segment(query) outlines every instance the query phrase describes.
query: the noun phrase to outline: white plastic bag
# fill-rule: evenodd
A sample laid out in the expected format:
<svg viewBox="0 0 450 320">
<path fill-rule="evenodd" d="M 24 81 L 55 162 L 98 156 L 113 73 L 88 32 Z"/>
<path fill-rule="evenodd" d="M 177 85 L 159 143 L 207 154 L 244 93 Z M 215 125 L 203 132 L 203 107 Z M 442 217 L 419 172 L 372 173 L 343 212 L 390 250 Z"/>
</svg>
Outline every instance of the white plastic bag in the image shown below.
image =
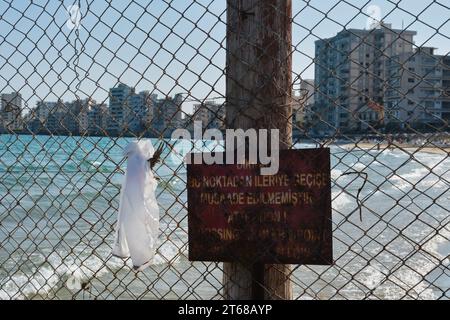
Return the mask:
<svg viewBox="0 0 450 320">
<path fill-rule="evenodd" d="M 121 191 L 118 218 L 114 246 L 112 254 L 117 257 L 124 258 L 131 257 L 132 262 L 135 270 L 141 271 L 151 264 L 156 251 L 156 244 L 158 236 L 159 224 L 159 210 L 155 194 L 157 183 L 150 168 L 148 161 L 154 154 L 154 149 L 151 142 L 148 138 L 147 140 L 133 141 L 128 144 L 124 151 L 124 157 L 127 157 L 127 167 Z"/>
</svg>

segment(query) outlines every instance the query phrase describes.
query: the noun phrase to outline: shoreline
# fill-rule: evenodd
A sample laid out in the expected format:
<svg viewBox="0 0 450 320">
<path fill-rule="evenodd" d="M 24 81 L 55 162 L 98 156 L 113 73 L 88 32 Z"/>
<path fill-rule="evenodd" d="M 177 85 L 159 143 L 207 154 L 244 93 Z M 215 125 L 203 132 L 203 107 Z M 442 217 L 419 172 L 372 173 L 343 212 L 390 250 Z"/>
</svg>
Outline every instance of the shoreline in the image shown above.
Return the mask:
<svg viewBox="0 0 450 320">
<path fill-rule="evenodd" d="M 410 144 L 394 143 L 389 144 L 385 142 L 379 143 L 356 142 L 354 143 L 347 143 L 339 145 L 340 147 L 344 148 L 349 151 L 355 148 L 359 148 L 363 150 L 374 150 L 378 151 L 378 144 L 380 149 L 379 151 L 383 151 L 391 147 L 395 150 L 402 150 L 412 153 L 421 152 L 433 154 L 439 154 L 443 155 L 450 156 L 450 147 L 435 147 L 419 146 L 415 146 Z"/>
</svg>

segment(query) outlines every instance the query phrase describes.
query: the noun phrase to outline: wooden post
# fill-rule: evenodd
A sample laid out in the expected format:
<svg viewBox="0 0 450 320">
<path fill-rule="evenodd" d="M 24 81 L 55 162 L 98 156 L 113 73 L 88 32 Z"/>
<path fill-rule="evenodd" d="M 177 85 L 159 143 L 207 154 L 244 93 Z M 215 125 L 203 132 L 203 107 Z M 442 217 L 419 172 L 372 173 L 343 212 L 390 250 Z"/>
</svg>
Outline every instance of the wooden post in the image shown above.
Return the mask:
<svg viewBox="0 0 450 320">
<path fill-rule="evenodd" d="M 292 13 L 291 0 L 227 0 L 227 52 L 226 61 L 227 65 L 226 74 L 226 118 L 227 128 L 236 129 L 280 129 L 280 148 L 288 148 L 292 142 L 292 128 L 291 83 L 292 79 L 291 36 L 291 17 Z M 256 298 L 275 299 L 292 299 L 292 288 L 289 278 L 291 267 L 287 265 L 272 265 L 233 263 L 224 263 L 224 298 L 229 299 L 252 299 Z M 258 284 L 264 283 L 262 287 Z"/>
</svg>

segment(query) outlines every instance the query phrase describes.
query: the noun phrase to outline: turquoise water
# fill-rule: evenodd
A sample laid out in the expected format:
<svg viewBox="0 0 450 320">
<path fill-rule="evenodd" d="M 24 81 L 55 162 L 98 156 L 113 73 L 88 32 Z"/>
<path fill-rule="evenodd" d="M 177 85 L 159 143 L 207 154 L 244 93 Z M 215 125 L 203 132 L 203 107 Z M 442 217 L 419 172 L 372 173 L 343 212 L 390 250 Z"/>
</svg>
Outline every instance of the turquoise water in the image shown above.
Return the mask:
<svg viewBox="0 0 450 320">
<path fill-rule="evenodd" d="M 186 171 L 180 157 L 166 148 L 163 162 L 156 167 L 156 174 L 160 179 L 157 195 L 161 217 L 160 247 L 153 266 L 141 273 L 134 274 L 130 263 L 110 256 L 114 225 L 117 215 L 119 191 L 125 165 L 121 152 L 130 138 L 66 137 L 0 135 L 0 299 L 19 298 L 189 298 L 221 298 L 221 263 L 188 262 L 187 255 Z M 405 296 L 428 299 L 449 298 L 450 274 L 448 257 L 450 253 L 450 223 L 449 202 L 450 160 L 447 156 L 419 152 L 412 154 L 399 150 L 346 151 L 338 145 L 332 147 L 334 266 L 296 266 L 293 273 L 294 297 L 303 299 L 316 298 L 397 298 Z M 347 170 L 361 170 L 368 173 L 368 182 L 361 193 L 363 221 L 359 221 L 359 211 L 355 196 L 363 180 L 354 176 L 341 176 Z M 180 152 L 190 148 L 190 141 L 179 141 L 175 149 Z M 299 145 L 296 147 L 313 147 L 313 145 Z M 87 285 L 86 291 L 80 288 L 83 284 Z M 172 145 L 176 141 L 165 141 Z"/>
</svg>

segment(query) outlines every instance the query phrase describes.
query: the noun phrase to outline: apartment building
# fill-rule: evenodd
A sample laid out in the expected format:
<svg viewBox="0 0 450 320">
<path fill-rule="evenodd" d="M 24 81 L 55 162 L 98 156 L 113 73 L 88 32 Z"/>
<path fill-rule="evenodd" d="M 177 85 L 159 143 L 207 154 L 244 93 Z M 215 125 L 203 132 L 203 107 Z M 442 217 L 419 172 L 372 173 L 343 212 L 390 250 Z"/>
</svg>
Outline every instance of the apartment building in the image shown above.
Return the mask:
<svg viewBox="0 0 450 320">
<path fill-rule="evenodd" d="M 396 56 L 388 63 L 389 74 L 387 79 L 388 87 L 385 98 L 385 106 L 388 111 L 386 118 L 387 125 L 403 128 L 407 125 L 414 127 L 437 127 L 444 126 L 450 119 L 450 57 L 434 54 L 435 48 L 427 47 L 421 47 L 410 53 L 403 53 Z"/>
<path fill-rule="evenodd" d="M 217 103 L 214 101 L 205 101 L 201 103 L 194 104 L 194 113 L 192 117 L 192 121 L 201 121 L 203 129 L 213 128 L 221 130 L 225 130 L 225 108 L 224 104 Z"/>
<path fill-rule="evenodd" d="M 120 83 L 117 87 L 111 88 L 109 92 L 109 105 L 110 117 L 108 125 L 108 131 L 114 134 L 119 134 L 124 132 L 128 130 L 128 127 L 126 119 L 129 119 L 129 114 L 131 110 L 130 98 L 135 92 L 134 88 L 128 86 L 122 83 Z"/>
<path fill-rule="evenodd" d="M 0 123 L 0 127 L 1 131 L 9 132 L 14 131 L 23 130 L 22 108 L 22 104 L 23 100 L 21 94 L 17 92 L 13 92 L 11 93 L 1 95 Z"/>
<path fill-rule="evenodd" d="M 172 97 L 168 96 L 159 100 L 156 95 L 153 96 L 154 102 L 153 114 L 153 118 L 151 124 L 153 134 L 158 135 L 162 134 L 163 136 L 168 137 L 172 132 L 174 130 L 182 126 L 182 108 L 183 98 L 182 94 L 178 93 Z"/>
<path fill-rule="evenodd" d="M 104 131 L 106 131 L 108 127 L 109 113 L 107 105 L 103 103 L 93 105 L 88 113 L 88 133 L 96 135 L 99 134 L 103 134 Z"/>
<path fill-rule="evenodd" d="M 413 52 L 413 39 L 416 34 L 415 31 L 392 29 L 391 24 L 381 24 L 378 28 L 369 30 L 347 29 L 342 31 L 332 38 L 315 41 L 315 73 L 314 120 L 317 132 L 326 133 L 338 131 L 343 132 L 363 129 L 364 125 L 371 122 L 376 123 L 382 120 L 382 115 L 369 106 L 370 102 L 383 105 L 386 88 L 386 81 L 388 74 L 386 68 L 389 61 L 392 57 Z"/>
<path fill-rule="evenodd" d="M 143 91 L 138 93 L 132 94 L 130 98 L 130 107 L 131 111 L 128 115 L 128 119 L 127 120 L 130 130 L 135 133 L 140 133 L 148 129 L 151 123 L 152 118 L 153 114 L 154 102 L 151 95 L 150 95 L 149 91 Z"/>
<path fill-rule="evenodd" d="M 293 117 L 294 129 L 306 129 L 306 126 L 309 124 L 312 117 L 312 110 L 314 103 L 314 96 L 315 92 L 314 81 L 313 79 L 303 79 L 300 83 L 300 88 L 292 93 L 292 103 Z"/>
</svg>

